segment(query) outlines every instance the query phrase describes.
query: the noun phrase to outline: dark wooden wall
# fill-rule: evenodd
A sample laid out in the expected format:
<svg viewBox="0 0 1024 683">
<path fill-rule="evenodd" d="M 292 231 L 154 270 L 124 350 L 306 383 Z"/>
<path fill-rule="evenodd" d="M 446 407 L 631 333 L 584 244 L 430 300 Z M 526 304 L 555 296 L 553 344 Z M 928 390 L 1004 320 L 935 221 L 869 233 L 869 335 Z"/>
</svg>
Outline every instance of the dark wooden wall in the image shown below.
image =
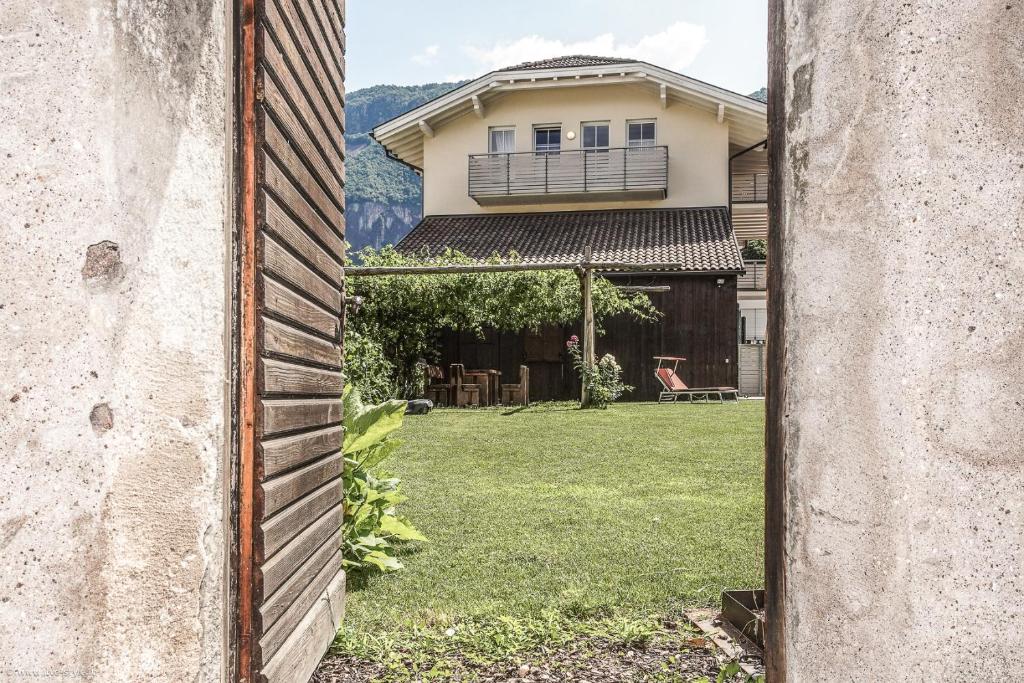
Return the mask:
<svg viewBox="0 0 1024 683">
<path fill-rule="evenodd" d="M 252 522 L 252 573 L 251 680 L 276 682 L 307 681 L 336 634 L 343 612 L 345 581 L 341 555 L 343 439 L 341 424 L 344 218 L 344 0 L 256 0 L 253 9 L 254 88 L 252 153 L 254 222 L 255 380 Z"/>
<path fill-rule="evenodd" d="M 604 323 L 604 333 L 597 336 L 597 356 L 612 353 L 622 366 L 624 382 L 637 388 L 622 399 L 636 402 L 656 400 L 660 387 L 654 376 L 654 355 L 686 356 L 687 362 L 680 364 L 680 375 L 689 386 L 737 386 L 737 326 L 736 276 L 723 276 L 723 285 L 717 285 L 718 276 L 682 275 L 656 275 L 652 276 L 622 276 L 613 279 L 620 284 L 670 286 L 670 291 L 649 294 L 652 302 L 665 316 L 655 323 L 641 323 L 628 316 L 619 316 Z M 580 325 L 546 328 L 538 332 L 489 334 L 482 341 L 472 334 L 446 333 L 441 339 L 441 362 L 446 367 L 453 362 L 462 362 L 469 368 L 496 368 L 503 372 L 503 381 L 515 381 L 519 365 L 525 363 L 530 367 L 531 400 L 570 400 L 579 398 L 579 382 L 565 351 L 565 341 L 573 334 L 580 335 Z"/>
</svg>

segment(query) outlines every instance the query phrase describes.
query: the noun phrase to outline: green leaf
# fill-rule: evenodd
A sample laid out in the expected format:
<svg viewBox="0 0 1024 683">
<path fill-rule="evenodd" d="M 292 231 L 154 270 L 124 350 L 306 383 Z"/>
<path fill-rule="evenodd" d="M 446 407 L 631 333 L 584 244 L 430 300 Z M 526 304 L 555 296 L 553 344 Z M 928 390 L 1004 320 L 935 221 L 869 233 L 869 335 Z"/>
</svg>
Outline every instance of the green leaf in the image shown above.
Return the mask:
<svg viewBox="0 0 1024 683">
<path fill-rule="evenodd" d="M 393 516 L 386 516 L 381 519 L 380 528 L 382 533 L 394 536 L 400 540 L 411 541 L 427 541 L 427 538 L 410 525 Z"/>
<path fill-rule="evenodd" d="M 364 407 L 359 403 L 358 408 L 352 409 L 346 404 L 344 453 L 350 456 L 381 442 L 390 434 L 402 426 L 406 402 L 393 400 L 376 406 Z M 358 391 L 352 390 L 349 395 L 358 397 Z M 350 401 L 352 407 L 358 406 L 354 401 Z"/>
<path fill-rule="evenodd" d="M 391 557 L 380 551 L 371 551 L 363 558 L 364 562 L 372 565 L 383 571 L 397 571 L 405 567 L 397 558 Z"/>
</svg>

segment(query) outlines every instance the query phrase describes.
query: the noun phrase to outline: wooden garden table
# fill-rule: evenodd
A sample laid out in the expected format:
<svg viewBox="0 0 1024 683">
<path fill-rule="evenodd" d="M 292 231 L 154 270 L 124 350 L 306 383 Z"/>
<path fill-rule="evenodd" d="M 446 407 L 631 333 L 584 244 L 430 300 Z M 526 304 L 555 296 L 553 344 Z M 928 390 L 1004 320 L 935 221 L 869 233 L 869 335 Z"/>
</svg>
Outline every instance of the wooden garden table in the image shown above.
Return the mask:
<svg viewBox="0 0 1024 683">
<path fill-rule="evenodd" d="M 501 371 L 494 369 L 477 369 L 473 370 L 466 370 L 465 375 L 468 383 L 481 384 L 481 389 L 480 396 L 482 405 L 487 406 L 498 405 L 500 397 L 500 385 Z"/>
</svg>

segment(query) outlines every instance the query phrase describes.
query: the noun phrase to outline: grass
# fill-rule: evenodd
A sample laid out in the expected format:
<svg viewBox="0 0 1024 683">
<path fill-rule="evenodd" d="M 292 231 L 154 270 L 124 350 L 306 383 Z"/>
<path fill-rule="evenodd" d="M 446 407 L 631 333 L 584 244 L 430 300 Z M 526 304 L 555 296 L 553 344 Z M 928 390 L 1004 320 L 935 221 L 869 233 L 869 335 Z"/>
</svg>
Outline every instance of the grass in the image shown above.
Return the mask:
<svg viewBox="0 0 1024 683">
<path fill-rule="evenodd" d="M 572 405 L 544 404 L 525 409 L 438 410 L 427 416 L 407 418 L 401 436 L 407 443 L 385 467 L 403 480 L 409 500 L 401 509 L 431 541 L 406 549 L 402 573 L 350 580 L 346 624 L 335 647 L 343 652 L 380 661 L 396 654 L 422 672 L 438 663 L 432 659 L 454 652 L 475 661 L 492 661 L 584 634 L 623 640 L 652 637 L 662 620 L 686 608 L 716 603 L 721 588 L 757 586 L 763 584 L 763 403 L 752 401 L 722 405 L 617 404 L 605 411 L 580 411 Z"/>
</svg>

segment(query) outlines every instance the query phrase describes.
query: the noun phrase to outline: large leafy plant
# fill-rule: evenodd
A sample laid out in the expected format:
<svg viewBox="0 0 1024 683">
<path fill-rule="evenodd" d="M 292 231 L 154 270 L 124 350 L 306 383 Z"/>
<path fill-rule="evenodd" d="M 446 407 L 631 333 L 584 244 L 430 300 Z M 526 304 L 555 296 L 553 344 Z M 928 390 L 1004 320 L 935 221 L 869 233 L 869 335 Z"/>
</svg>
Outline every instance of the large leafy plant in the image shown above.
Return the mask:
<svg viewBox="0 0 1024 683">
<path fill-rule="evenodd" d="M 393 400 L 374 405 L 364 405 L 357 389 L 348 384 L 343 395 L 345 432 L 344 445 L 345 469 L 343 477 L 345 493 L 345 509 L 343 531 L 343 561 L 346 568 L 361 570 L 397 571 L 403 567 L 396 555 L 396 545 L 404 542 L 428 540 L 405 518 L 397 513 L 397 506 L 407 499 L 400 491 L 400 480 L 372 470 L 390 456 L 403 444 L 393 435 L 402 426 L 406 402 Z"/>
<path fill-rule="evenodd" d="M 624 384 L 621 379 L 622 369 L 612 354 L 605 354 L 592 366 L 584 362 L 583 355 L 580 349 L 578 337 L 574 335 L 566 342 L 567 350 L 573 361 L 574 366 L 580 375 L 583 386 L 587 388 L 590 403 L 588 407 L 605 408 L 620 397 L 623 393 L 633 390 L 632 386 Z"/>
</svg>

